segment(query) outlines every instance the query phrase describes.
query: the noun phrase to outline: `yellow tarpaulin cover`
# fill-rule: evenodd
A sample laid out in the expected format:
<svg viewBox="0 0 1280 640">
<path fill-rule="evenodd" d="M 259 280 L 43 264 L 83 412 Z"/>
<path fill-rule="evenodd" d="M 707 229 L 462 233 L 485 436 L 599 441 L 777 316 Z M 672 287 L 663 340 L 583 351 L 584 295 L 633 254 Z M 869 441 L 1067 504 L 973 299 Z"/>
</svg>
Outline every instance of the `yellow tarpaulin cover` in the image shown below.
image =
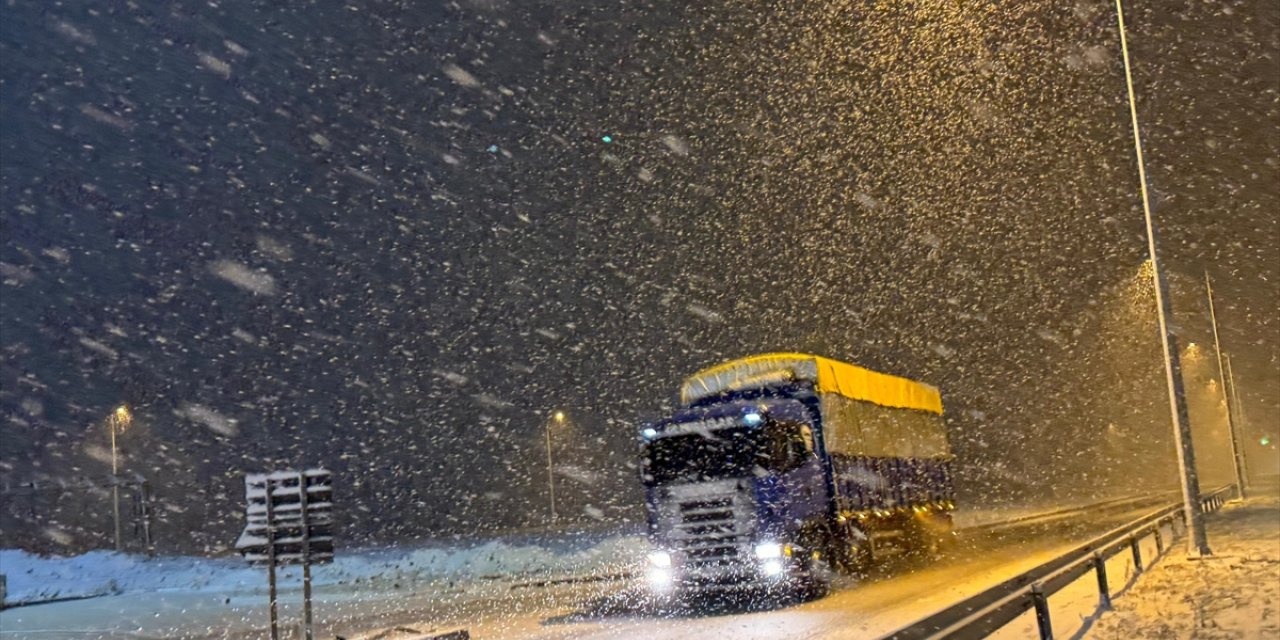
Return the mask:
<svg viewBox="0 0 1280 640">
<path fill-rule="evenodd" d="M 788 353 L 770 353 L 734 360 L 703 370 L 686 379 L 681 388 L 681 400 L 686 403 L 725 391 L 747 388 L 779 378 L 813 381 L 819 393 L 835 393 L 851 399 L 870 402 L 882 406 L 915 409 L 942 414 L 942 404 L 938 390 L 930 385 L 810 354 Z"/>
</svg>

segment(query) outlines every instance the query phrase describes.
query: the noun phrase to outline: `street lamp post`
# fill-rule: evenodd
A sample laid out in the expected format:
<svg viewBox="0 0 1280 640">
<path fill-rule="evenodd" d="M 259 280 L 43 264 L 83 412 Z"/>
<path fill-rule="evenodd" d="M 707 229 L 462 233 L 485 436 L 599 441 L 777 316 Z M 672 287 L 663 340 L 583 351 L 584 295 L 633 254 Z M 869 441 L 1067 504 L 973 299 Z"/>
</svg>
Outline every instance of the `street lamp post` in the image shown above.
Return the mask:
<svg viewBox="0 0 1280 640">
<path fill-rule="evenodd" d="M 550 503 L 550 519 L 552 524 L 556 524 L 557 516 L 552 452 L 551 437 L 551 432 L 552 422 L 562 425 L 565 419 L 565 415 L 563 411 L 556 411 L 553 415 L 553 420 L 546 423 L 547 474 L 549 487 Z"/>
<path fill-rule="evenodd" d="M 107 423 L 111 438 L 112 468 L 113 517 L 114 529 L 114 545 L 117 552 L 122 551 L 119 490 L 117 440 L 117 433 L 123 433 L 133 419 L 126 405 L 121 405 L 115 409 L 108 418 Z"/>
<path fill-rule="evenodd" d="M 1128 100 L 1146 229 L 1158 314 L 1158 321 L 1164 358 L 1170 406 L 1181 477 L 1184 517 L 1188 534 L 1188 553 L 1193 556 L 1211 556 L 1204 524 L 1204 516 L 1199 500 L 1200 492 L 1188 411 L 1175 335 L 1169 330 L 1167 319 L 1172 314 L 1166 283 L 1158 258 L 1155 230 L 1151 211 L 1129 54 L 1121 0 L 1115 0 L 1119 34 L 1125 73 Z"/>
<path fill-rule="evenodd" d="M 1245 432 L 1246 419 L 1239 391 L 1234 377 L 1230 355 L 1225 353 L 1221 355 L 1225 361 L 1226 379 L 1226 384 L 1231 402 L 1228 409 L 1234 408 L 1234 424 L 1238 424 L 1241 433 Z M 1243 445 L 1236 451 L 1238 456 L 1237 469 L 1240 479 L 1240 497 L 1245 498 L 1244 482 L 1247 482 L 1248 472 L 1247 462 L 1243 454 Z M 1238 441 L 1234 439 L 1238 434 L 1233 429 L 1233 446 Z M 1238 442 L 1244 442 L 1245 438 L 1240 438 Z"/>
<path fill-rule="evenodd" d="M 1244 472 L 1242 452 L 1238 438 L 1233 410 L 1235 403 L 1231 393 L 1223 361 L 1223 354 L 1221 349 L 1212 288 L 1210 279 L 1206 270 L 1205 277 L 1206 289 L 1213 331 L 1219 376 L 1223 386 L 1223 397 L 1227 404 L 1227 418 L 1234 468 L 1239 495 L 1242 500 L 1246 497 L 1246 478 Z"/>
</svg>

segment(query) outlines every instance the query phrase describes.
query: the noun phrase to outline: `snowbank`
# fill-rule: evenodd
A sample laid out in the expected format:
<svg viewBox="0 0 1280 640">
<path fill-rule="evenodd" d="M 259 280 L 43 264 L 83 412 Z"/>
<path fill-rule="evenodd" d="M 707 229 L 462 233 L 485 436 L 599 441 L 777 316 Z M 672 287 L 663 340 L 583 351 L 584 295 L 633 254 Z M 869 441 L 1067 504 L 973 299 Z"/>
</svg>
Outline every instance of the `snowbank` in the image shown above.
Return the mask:
<svg viewBox="0 0 1280 640">
<path fill-rule="evenodd" d="M 1100 639 L 1123 638 L 1280 638 L 1280 498 L 1272 488 L 1267 495 L 1253 498 L 1242 504 L 1230 504 L 1208 519 L 1208 539 L 1215 556 L 1191 561 L 1179 553 L 1171 553 L 1138 579 L 1132 590 L 1116 600 L 1114 611 L 1103 615 L 1087 637 Z"/>
<path fill-rule="evenodd" d="M 225 590 L 261 582 L 260 572 L 232 559 L 214 559 L 183 557 L 149 558 L 112 552 L 96 551 L 72 557 L 43 557 L 23 551 L 0 549 L 0 572 L 6 576 L 8 591 L 5 598 L 5 605 L 141 591 L 218 589 Z"/>
<path fill-rule="evenodd" d="M 333 563 L 313 568 L 315 585 L 375 584 L 402 585 L 446 580 L 457 581 L 487 579 L 608 575 L 633 570 L 648 548 L 641 536 L 613 535 L 585 544 L 567 544 L 562 541 L 516 542 L 496 540 L 478 544 L 413 548 L 369 549 L 340 552 Z M 239 558 L 155 557 L 97 551 L 71 557 L 42 557 L 19 550 L 0 550 L 0 570 L 7 578 L 6 605 L 113 594 L 162 591 L 257 592 L 265 589 L 264 568 L 252 567 Z"/>
</svg>

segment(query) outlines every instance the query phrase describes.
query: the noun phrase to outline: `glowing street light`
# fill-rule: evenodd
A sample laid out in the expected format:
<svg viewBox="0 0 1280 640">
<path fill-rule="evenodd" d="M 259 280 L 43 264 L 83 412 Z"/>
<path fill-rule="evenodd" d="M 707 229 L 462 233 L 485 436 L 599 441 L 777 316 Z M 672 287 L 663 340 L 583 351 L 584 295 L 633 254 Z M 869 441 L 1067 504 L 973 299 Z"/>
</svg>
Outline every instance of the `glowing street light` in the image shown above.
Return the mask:
<svg viewBox="0 0 1280 640">
<path fill-rule="evenodd" d="M 550 519 L 552 524 L 556 523 L 557 518 L 552 450 L 551 439 L 551 434 L 552 422 L 558 425 L 562 425 L 565 421 L 565 412 L 557 410 L 552 415 L 553 420 L 547 422 L 545 432 L 546 438 L 547 460 L 547 474 L 549 487 L 550 505 Z"/>
<path fill-rule="evenodd" d="M 114 530 L 114 543 L 116 551 L 121 551 L 121 535 L 118 466 L 117 441 L 117 435 L 125 432 L 132 423 L 132 415 L 127 406 L 122 404 L 114 409 L 107 419 L 106 424 L 111 437 L 113 510 Z"/>
</svg>

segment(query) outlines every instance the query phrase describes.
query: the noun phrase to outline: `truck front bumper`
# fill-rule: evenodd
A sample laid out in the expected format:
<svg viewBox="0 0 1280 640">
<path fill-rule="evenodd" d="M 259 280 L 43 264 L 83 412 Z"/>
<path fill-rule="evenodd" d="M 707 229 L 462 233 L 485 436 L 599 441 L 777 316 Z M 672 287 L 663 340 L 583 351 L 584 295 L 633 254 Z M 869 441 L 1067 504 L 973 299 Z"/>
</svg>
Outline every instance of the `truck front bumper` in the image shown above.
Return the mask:
<svg viewBox="0 0 1280 640">
<path fill-rule="evenodd" d="M 756 562 L 737 562 L 709 567 L 687 568 L 683 567 L 649 568 L 647 576 L 648 588 L 656 595 L 693 594 L 705 592 L 777 590 L 781 592 L 793 588 L 799 579 L 801 567 L 790 558 Z"/>
</svg>

